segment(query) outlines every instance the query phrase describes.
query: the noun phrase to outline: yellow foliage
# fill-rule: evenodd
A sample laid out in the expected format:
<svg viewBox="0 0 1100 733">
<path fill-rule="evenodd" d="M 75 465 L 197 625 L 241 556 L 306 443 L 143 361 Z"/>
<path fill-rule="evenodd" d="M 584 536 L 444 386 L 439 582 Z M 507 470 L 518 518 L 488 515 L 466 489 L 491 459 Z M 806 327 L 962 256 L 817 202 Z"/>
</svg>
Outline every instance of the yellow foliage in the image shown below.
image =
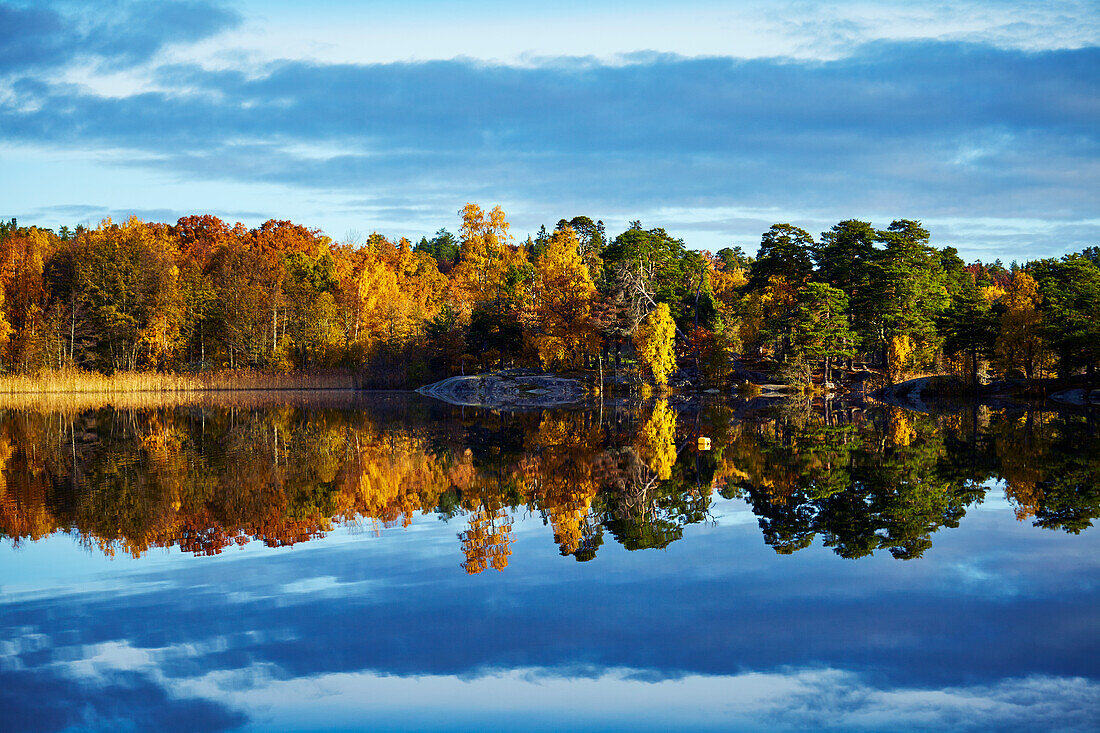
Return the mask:
<svg viewBox="0 0 1100 733">
<path fill-rule="evenodd" d="M 984 300 L 988 305 L 992 305 L 1006 294 L 1006 290 L 997 284 L 992 284 L 990 285 L 981 287 L 981 294 Z"/>
<path fill-rule="evenodd" d="M 425 452 L 420 442 L 404 435 L 393 435 L 384 444 L 378 441 L 360 444 L 358 459 L 353 470 L 349 472 L 339 499 L 339 514 L 349 518 L 358 515 L 390 523 L 400 522 L 407 527 L 415 512 L 436 505 L 438 498 L 450 484 L 446 470 L 434 454 Z"/>
<path fill-rule="evenodd" d="M 1014 276 L 1002 300 L 1005 309 L 1000 321 L 1000 326 L 994 349 L 996 365 L 1004 372 L 1018 368 L 1030 377 L 1041 360 L 1043 345 L 1040 333 L 1041 317 L 1039 311 L 1041 299 L 1036 281 L 1024 271 L 1019 271 Z"/>
<path fill-rule="evenodd" d="M 1014 506 L 1014 513 L 1018 521 L 1023 521 L 1035 515 L 1043 501 L 1044 493 L 1040 487 L 1034 482 L 1009 482 L 1005 489 L 1006 496 Z"/>
<path fill-rule="evenodd" d="M 501 208 L 497 206 L 487 214 L 476 204 L 468 203 L 462 210 L 463 222 L 460 232 L 462 260 L 452 274 L 452 279 L 472 302 L 485 302 L 499 297 L 508 271 L 512 268 L 528 264 L 523 249 L 511 247 L 511 237 L 508 233 L 509 225 Z"/>
<path fill-rule="evenodd" d="M 756 343 L 764 326 L 762 296 L 760 292 L 752 292 L 745 298 L 742 309 L 742 318 L 738 326 L 740 341 L 744 344 L 752 344 Z"/>
<path fill-rule="evenodd" d="M 889 408 L 887 442 L 894 447 L 904 447 L 910 445 L 915 435 L 915 432 L 907 415 L 904 409 L 896 407 Z"/>
<path fill-rule="evenodd" d="M 579 549 L 589 529 L 588 517 L 592 501 L 599 489 L 593 478 L 593 463 L 601 438 L 600 430 L 593 426 L 584 413 L 554 413 L 549 411 L 544 414 L 538 430 L 529 442 L 530 455 L 524 460 L 521 470 L 524 477 L 524 485 L 537 507 L 547 514 L 553 529 L 555 539 L 563 556 Z"/>
<path fill-rule="evenodd" d="M 591 309 L 596 290 L 588 270 L 578 251 L 579 244 L 572 229 L 566 227 L 555 232 L 538 262 L 536 282 L 532 292 L 531 339 L 537 350 L 541 361 L 545 368 L 575 367 L 580 365 L 585 355 L 595 352 L 599 345 L 599 340 L 591 320 Z"/>
<path fill-rule="evenodd" d="M 731 270 L 717 269 L 712 266 L 708 273 L 712 293 L 724 315 L 728 315 L 733 313 L 740 301 L 741 297 L 740 289 L 748 282 L 743 268 L 736 268 Z"/>
<path fill-rule="evenodd" d="M 909 335 L 904 334 L 892 336 L 889 342 L 887 355 L 888 375 L 891 382 L 902 380 L 908 366 L 909 359 L 914 350 L 914 345 Z"/>
<path fill-rule="evenodd" d="M 341 283 L 335 307 L 341 312 L 348 342 L 369 344 L 375 341 L 399 342 L 420 335 L 425 323 L 436 316 L 441 308 L 447 280 L 439 271 L 433 258 L 425 254 L 412 252 L 407 240 L 403 240 L 396 246 L 381 237 L 372 237 L 373 246 L 360 253 L 341 253 L 337 270 Z"/>
<path fill-rule="evenodd" d="M 465 557 L 462 566 L 466 573 L 473 575 L 484 571 L 490 566 L 499 571 L 507 567 L 513 541 L 511 517 L 502 509 L 491 510 L 482 506 L 477 508 L 469 517 L 468 529 L 459 535 Z"/>
<path fill-rule="evenodd" d="M 763 290 L 762 303 L 765 313 L 769 315 L 786 311 L 792 308 L 797 304 L 798 296 L 798 288 L 784 277 L 774 275 L 769 278 L 767 287 Z"/>
<path fill-rule="evenodd" d="M 51 534 L 59 529 L 58 523 L 46 504 L 46 484 L 38 481 L 20 486 L 18 490 L 10 484 L 7 474 L 7 465 L 12 455 L 12 448 L 8 436 L 0 437 L 0 534 L 9 537 L 16 545 L 26 538 L 35 541 Z"/>
<path fill-rule="evenodd" d="M 155 369 L 167 365 L 180 336 L 180 314 L 178 309 L 168 309 L 159 309 L 153 313 L 139 337 L 139 343 L 147 352 L 148 365 Z M 172 266 L 169 271 L 167 286 L 171 292 L 177 292 L 179 271 L 178 266 Z"/>
<path fill-rule="evenodd" d="M 661 399 L 656 402 L 648 419 L 639 433 L 637 445 L 638 454 L 659 480 L 668 480 L 671 476 L 671 472 L 676 460 L 675 434 L 676 430 L 676 414 L 669 406 L 667 400 Z"/>
<path fill-rule="evenodd" d="M 662 386 L 667 384 L 669 375 L 673 372 L 676 366 L 674 347 L 675 326 L 667 304 L 661 303 L 644 318 L 635 331 L 633 339 L 637 356 L 644 374 L 654 383 Z"/>
<path fill-rule="evenodd" d="M 6 348 L 13 332 L 13 328 L 9 322 L 6 313 L 3 292 L 4 291 L 0 290 L 0 351 Z"/>
</svg>

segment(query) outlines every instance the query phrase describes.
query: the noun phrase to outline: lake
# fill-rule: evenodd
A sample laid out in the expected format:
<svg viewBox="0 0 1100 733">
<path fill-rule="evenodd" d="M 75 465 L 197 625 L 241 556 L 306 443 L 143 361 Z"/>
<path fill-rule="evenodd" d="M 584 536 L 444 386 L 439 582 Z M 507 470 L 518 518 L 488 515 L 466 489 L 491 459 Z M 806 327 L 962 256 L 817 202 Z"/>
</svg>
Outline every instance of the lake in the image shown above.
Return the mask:
<svg viewBox="0 0 1100 733">
<path fill-rule="evenodd" d="M 930 415 L 884 406 L 668 402 L 512 413 L 453 407 L 411 393 L 357 396 L 237 398 L 167 406 L 0 410 L 0 730 L 27 730 L 754 730 L 1090 730 L 1100 718 L 1100 508 L 1100 414 L 972 407 Z"/>
</svg>

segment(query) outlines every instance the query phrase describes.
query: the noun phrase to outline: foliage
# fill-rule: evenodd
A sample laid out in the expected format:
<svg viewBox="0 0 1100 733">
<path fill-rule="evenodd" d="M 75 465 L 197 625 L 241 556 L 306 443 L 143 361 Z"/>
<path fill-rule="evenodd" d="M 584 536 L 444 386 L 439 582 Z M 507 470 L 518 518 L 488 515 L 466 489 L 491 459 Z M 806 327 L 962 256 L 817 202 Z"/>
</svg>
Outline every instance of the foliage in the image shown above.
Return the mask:
<svg viewBox="0 0 1100 733">
<path fill-rule="evenodd" d="M 926 553 L 936 533 L 959 524 L 999 477 L 1020 518 L 1052 531 L 1085 532 L 1100 515 L 1100 446 L 1088 417 L 1034 411 L 933 416 L 890 407 L 835 413 L 788 408 L 741 420 L 726 404 L 680 416 L 666 399 L 600 416 L 596 411 L 464 415 L 460 409 L 428 414 L 413 401 L 373 402 L 361 409 L 324 409 L 316 405 L 241 410 L 238 395 L 221 404 L 192 404 L 184 410 L 147 405 L 140 409 L 95 408 L 58 414 L 12 410 L 0 424 L 0 535 L 16 545 L 66 531 L 100 552 L 139 555 L 161 546 L 207 556 L 254 541 L 277 547 L 307 542 L 343 523 L 369 529 L 410 524 L 417 513 L 434 511 L 460 523 L 452 553 L 466 573 L 505 569 L 513 553 L 513 516 L 525 512 L 544 519 L 561 554 L 584 560 L 593 558 L 607 534 L 630 550 L 667 547 L 691 525 L 707 521 L 713 494 L 744 499 L 755 515 L 764 541 L 778 553 L 795 553 L 819 539 L 841 557 L 856 558 L 880 552 L 905 560 Z M 713 451 L 697 452 L 691 448 L 701 430 L 714 438 Z"/>
<path fill-rule="evenodd" d="M 1090 259 L 1082 255 L 1070 255 L 1059 261 L 1047 260 L 1038 263 L 1035 269 L 1042 301 L 1041 309 L 1044 334 L 1057 356 L 1062 373 L 1070 374 L 1079 369 L 1084 369 L 1092 380 L 1100 363 L 1100 302 L 1100 268 Z"/>
<path fill-rule="evenodd" d="M 660 386 L 667 385 L 668 377 L 675 369 L 675 357 L 673 343 L 675 327 L 667 304 L 661 303 L 647 315 L 635 332 L 634 337 L 634 345 L 641 366 L 647 378 L 653 383 Z"/>
<path fill-rule="evenodd" d="M 848 298 L 842 290 L 824 283 L 810 283 L 799 294 L 798 307 L 793 328 L 792 350 L 797 358 L 823 362 L 823 378 L 828 383 L 831 373 L 831 366 L 836 360 L 851 357 L 854 353 L 855 334 L 849 327 L 847 316 Z"/>
<path fill-rule="evenodd" d="M 457 236 L 443 228 L 416 243 L 375 233 L 337 245 L 319 231 L 272 219 L 252 229 L 207 215 L 185 216 L 170 226 L 137 220 L 61 231 L 19 226 L 15 220 L 0 225 L 0 371 L 27 374 L 46 369 L 200 372 L 240 368 L 279 371 L 349 368 L 360 372 L 363 386 L 409 387 L 469 370 L 508 366 L 577 369 L 609 364 L 614 373 L 636 361 L 643 377 L 661 385 L 678 366 L 693 374 L 696 385 L 724 385 L 742 371 L 797 372 L 799 380 L 831 380 L 837 369 L 860 371 L 859 361 L 897 382 L 914 373 L 958 371 L 974 383 L 999 376 L 1095 378 L 1100 359 L 1100 258 L 1093 247 L 1077 255 L 1004 267 L 1000 262 L 965 264 L 952 247 L 935 248 L 921 222 L 899 218 L 880 231 L 864 220 L 846 219 L 821 234 L 819 241 L 792 224 L 776 224 L 763 233 L 755 258 L 736 245 L 711 253 L 696 252 L 662 228 L 644 229 L 639 221 L 612 238 L 601 221 L 579 214 L 516 244 L 502 208 L 463 207 Z M 650 314 L 668 312 L 658 335 Z"/>
<path fill-rule="evenodd" d="M 764 233 L 757 256 L 751 271 L 750 284 L 754 287 L 762 287 L 775 278 L 781 278 L 787 282 L 798 284 L 809 278 L 813 271 L 812 255 L 815 245 L 811 235 L 804 230 L 789 224 L 776 224 Z"/>
<path fill-rule="evenodd" d="M 580 366 L 585 358 L 596 351 L 599 341 L 591 316 L 592 304 L 596 290 L 580 252 L 579 244 L 572 228 L 566 225 L 553 233 L 537 263 L 530 312 L 527 322 L 530 334 L 543 366 L 550 369 Z"/>
</svg>

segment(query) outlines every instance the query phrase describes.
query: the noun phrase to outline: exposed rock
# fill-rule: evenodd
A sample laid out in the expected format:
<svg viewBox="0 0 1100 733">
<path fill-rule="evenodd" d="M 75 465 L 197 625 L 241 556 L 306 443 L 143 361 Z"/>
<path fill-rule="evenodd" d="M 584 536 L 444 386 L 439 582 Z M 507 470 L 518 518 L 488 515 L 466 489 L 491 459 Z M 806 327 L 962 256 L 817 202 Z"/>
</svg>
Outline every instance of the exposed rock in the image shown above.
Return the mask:
<svg viewBox="0 0 1100 733">
<path fill-rule="evenodd" d="M 532 370 L 513 369 L 477 375 L 452 377 L 417 389 L 418 393 L 435 398 L 454 405 L 496 408 L 536 408 L 569 405 L 584 402 L 587 394 L 583 384 L 577 380 L 546 373 L 537 373 Z"/>
<path fill-rule="evenodd" d="M 770 375 L 762 371 L 755 371 L 745 368 L 739 364 L 735 363 L 732 371 L 732 375 L 736 381 L 747 382 L 758 384 L 767 384 L 771 378 Z"/>
<path fill-rule="evenodd" d="M 1069 389 L 1050 395 L 1051 400 L 1065 404 L 1075 405 L 1100 404 L 1100 390 L 1095 390 L 1088 394 L 1084 388 L 1078 388 L 1076 389 Z"/>
<path fill-rule="evenodd" d="M 875 397 L 882 402 L 921 412 L 929 412 L 922 398 L 922 393 L 929 383 L 940 377 L 920 377 L 884 387 L 875 393 Z"/>
</svg>

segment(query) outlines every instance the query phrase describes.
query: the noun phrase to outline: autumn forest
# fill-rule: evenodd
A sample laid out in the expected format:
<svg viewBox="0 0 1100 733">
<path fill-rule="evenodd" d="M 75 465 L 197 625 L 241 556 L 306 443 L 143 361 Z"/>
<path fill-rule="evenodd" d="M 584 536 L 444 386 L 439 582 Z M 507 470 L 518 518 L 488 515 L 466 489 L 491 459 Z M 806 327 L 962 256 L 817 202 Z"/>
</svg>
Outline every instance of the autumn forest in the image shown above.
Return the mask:
<svg viewBox="0 0 1100 733">
<path fill-rule="evenodd" d="M 729 386 L 751 370 L 798 385 L 843 380 L 857 361 L 894 382 L 921 373 L 954 373 L 964 384 L 1005 377 L 1022 379 L 1095 374 L 1100 355 L 1100 250 L 1019 264 L 964 262 L 952 247 L 936 248 L 920 222 L 898 219 L 882 230 L 860 220 L 844 220 L 818 237 L 790 224 L 776 224 L 764 233 L 754 256 L 735 246 L 714 253 L 692 250 L 664 229 L 646 229 L 638 222 L 611 238 L 602 223 L 580 215 L 517 241 L 502 210 L 465 205 L 457 235 L 443 229 L 416 242 L 373 234 L 339 243 L 302 225 L 273 220 L 251 229 L 209 216 L 189 216 L 170 226 L 137 220 L 59 231 L 8 223 L 0 226 L 0 362 L 9 375 L 73 369 L 106 374 L 137 371 L 198 373 L 245 369 L 279 372 L 339 370 L 357 373 L 360 387 L 414 387 L 443 377 L 511 365 L 559 371 L 627 370 L 639 381 L 663 386 L 677 372 L 696 386 Z"/>
<path fill-rule="evenodd" d="M 454 556 L 469 575 L 509 565 L 514 520 L 533 515 L 548 525 L 560 555 L 588 561 L 609 541 L 631 550 L 662 548 L 680 539 L 689 525 L 713 522 L 712 508 L 720 498 L 743 500 L 756 516 L 764 541 L 782 555 L 808 548 L 817 537 L 841 557 L 858 558 L 880 551 L 904 560 L 922 556 L 941 529 L 956 527 L 999 479 L 1018 519 L 1051 530 L 1080 533 L 1100 514 L 1100 493 L 1094 480 L 1100 448 L 1093 420 L 1043 410 L 1014 415 L 985 409 L 929 416 L 894 407 L 844 408 L 827 415 L 794 405 L 758 414 L 738 414 L 725 402 L 679 412 L 664 399 L 613 409 L 490 414 L 394 395 L 350 403 L 282 405 L 260 409 L 220 405 L 134 410 L 104 408 L 64 414 L 10 411 L 0 425 L 0 536 L 18 545 L 68 531 L 90 550 L 139 556 L 160 546 L 206 556 L 254 542 L 278 548 L 320 538 L 342 525 L 367 533 L 409 525 L 419 514 L 454 523 Z M 714 436 L 716 450 L 697 451 L 696 436 Z"/>
</svg>

